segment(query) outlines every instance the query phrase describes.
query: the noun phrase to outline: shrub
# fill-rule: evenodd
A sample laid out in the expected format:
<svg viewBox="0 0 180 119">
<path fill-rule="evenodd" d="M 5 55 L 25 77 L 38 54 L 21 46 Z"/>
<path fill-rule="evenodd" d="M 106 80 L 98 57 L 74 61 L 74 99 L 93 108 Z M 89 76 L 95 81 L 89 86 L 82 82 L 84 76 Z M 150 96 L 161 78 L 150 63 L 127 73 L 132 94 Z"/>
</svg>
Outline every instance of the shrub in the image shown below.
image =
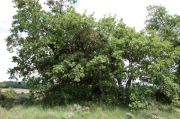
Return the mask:
<svg viewBox="0 0 180 119">
<path fill-rule="evenodd" d="M 155 99 L 154 94 L 155 91 L 154 91 L 153 87 L 145 86 L 140 86 L 136 87 L 132 87 L 130 90 L 130 94 L 131 93 L 129 98 L 130 102 L 129 107 L 133 108 L 134 109 L 142 109 L 147 108 L 145 109 L 152 107 Z"/>
<path fill-rule="evenodd" d="M 10 88 L 4 92 L 0 92 L 0 105 L 5 108 L 9 109 L 13 107 L 15 105 L 22 105 L 26 103 L 29 99 L 29 95 L 27 94 L 22 93 L 20 94 L 16 93 L 12 88 Z"/>
<path fill-rule="evenodd" d="M 14 103 L 14 99 L 15 101 L 17 99 L 16 94 L 12 89 L 11 87 L 10 89 L 0 94 L 0 102 L 1 106 L 8 109 L 13 107 Z"/>
</svg>

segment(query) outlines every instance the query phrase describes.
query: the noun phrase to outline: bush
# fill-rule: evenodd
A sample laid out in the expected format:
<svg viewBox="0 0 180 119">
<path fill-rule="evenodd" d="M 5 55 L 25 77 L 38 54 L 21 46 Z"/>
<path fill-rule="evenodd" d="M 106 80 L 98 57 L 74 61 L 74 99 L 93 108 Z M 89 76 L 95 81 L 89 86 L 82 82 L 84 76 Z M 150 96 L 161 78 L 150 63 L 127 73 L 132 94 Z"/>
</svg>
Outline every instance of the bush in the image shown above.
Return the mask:
<svg viewBox="0 0 180 119">
<path fill-rule="evenodd" d="M 8 109 L 13 107 L 14 103 L 14 99 L 15 101 L 17 99 L 16 94 L 11 88 L 5 92 L 2 93 L 1 91 L 0 96 L 0 105 L 3 107 Z"/>
<path fill-rule="evenodd" d="M 133 108 L 134 109 L 144 109 L 151 108 L 153 106 L 155 99 L 155 89 L 153 87 L 147 86 L 140 86 L 136 87 L 132 87 L 130 90 L 130 96 L 129 98 L 130 102 L 129 107 Z"/>
<path fill-rule="evenodd" d="M 29 99 L 29 95 L 27 94 L 22 94 L 24 93 L 20 94 L 16 93 L 12 88 L 9 88 L 8 90 L 4 92 L 0 92 L 0 103 L 1 107 L 3 107 L 9 109 L 13 107 L 15 105 L 22 105 L 26 103 Z"/>
</svg>

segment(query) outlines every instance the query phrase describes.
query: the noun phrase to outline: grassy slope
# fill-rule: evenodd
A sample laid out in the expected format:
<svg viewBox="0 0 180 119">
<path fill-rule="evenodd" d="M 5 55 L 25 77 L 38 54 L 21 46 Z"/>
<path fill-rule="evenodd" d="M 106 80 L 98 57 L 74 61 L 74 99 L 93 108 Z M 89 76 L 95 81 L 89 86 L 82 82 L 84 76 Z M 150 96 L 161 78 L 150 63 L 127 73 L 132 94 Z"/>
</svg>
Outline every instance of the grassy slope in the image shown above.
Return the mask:
<svg viewBox="0 0 180 119">
<path fill-rule="evenodd" d="M 134 111 L 127 109 L 129 108 L 115 107 L 109 106 L 107 107 L 103 110 L 97 106 L 93 104 L 92 104 L 89 109 L 89 111 L 81 111 L 75 110 L 73 105 L 70 105 L 62 107 L 58 107 L 48 108 L 49 107 L 44 108 L 41 106 L 31 106 L 27 107 L 19 106 L 13 107 L 12 109 L 8 110 L 5 109 L 0 107 L 0 119 L 131 119 L 132 118 L 128 118 L 127 113 L 133 114 L 136 119 L 179 119 L 180 117 L 180 112 L 178 112 L 172 109 L 165 107 L 167 109 L 161 110 L 154 110 L 156 111 L 148 110 Z"/>
</svg>

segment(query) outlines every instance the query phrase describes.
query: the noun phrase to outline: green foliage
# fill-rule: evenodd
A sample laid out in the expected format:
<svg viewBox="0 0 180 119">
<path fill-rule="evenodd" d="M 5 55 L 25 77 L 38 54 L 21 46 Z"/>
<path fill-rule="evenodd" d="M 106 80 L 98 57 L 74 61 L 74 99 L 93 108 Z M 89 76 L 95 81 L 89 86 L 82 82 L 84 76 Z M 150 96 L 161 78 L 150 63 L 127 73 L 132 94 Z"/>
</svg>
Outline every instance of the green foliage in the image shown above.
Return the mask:
<svg viewBox="0 0 180 119">
<path fill-rule="evenodd" d="M 153 105 L 155 100 L 155 96 L 154 92 L 155 94 L 155 89 L 152 88 L 154 87 L 143 86 L 139 86 L 131 89 L 130 99 L 131 103 L 129 105 L 130 107 L 136 109 L 151 108 Z"/>
<path fill-rule="evenodd" d="M 14 98 L 15 100 L 16 96 L 14 90 L 11 88 L 10 88 L 3 94 L 8 98 Z"/>
<path fill-rule="evenodd" d="M 4 92 L 0 92 L 0 106 L 4 108 L 9 109 L 13 107 L 15 105 L 21 105 L 25 104 L 28 100 L 29 99 L 29 95 L 27 94 L 22 93 L 20 94 L 16 93 L 12 88 L 10 88 Z"/>
<path fill-rule="evenodd" d="M 85 12 L 82 14 L 77 13 L 71 6 L 76 0 L 61 0 L 63 1 L 46 0 L 51 11 L 44 11 L 37 0 L 14 0 L 17 11 L 13 18 L 11 33 L 6 40 L 9 52 L 15 52 L 16 54 L 12 59 L 18 66 L 9 69 L 9 71 L 11 78 L 15 78 L 22 77 L 30 88 L 32 97 L 42 99 L 47 103 L 50 103 L 51 105 L 64 104 L 71 102 L 82 100 L 87 101 L 98 101 L 106 103 L 112 103 L 119 104 L 120 101 L 127 103 L 133 108 L 149 108 L 148 97 L 152 101 L 156 100 L 158 96 L 155 92 L 159 90 L 172 102 L 179 105 L 179 79 L 176 71 L 176 65 L 178 64 L 180 53 L 179 55 L 180 48 L 176 44 L 179 37 L 177 33 L 179 29 L 178 24 L 178 20 L 179 16 L 174 16 L 168 15 L 165 9 L 161 6 L 149 6 L 148 8 L 149 16 L 146 22 L 147 27 L 144 31 L 136 32 L 134 28 L 129 27 L 121 20 L 117 20 L 116 17 L 109 15 L 97 20 L 94 18 L 93 14 L 89 15 Z M 160 20 L 164 22 L 161 24 Z M 139 82 L 137 85 L 137 78 Z"/>
<path fill-rule="evenodd" d="M 10 88 L 10 89 L 3 93 L 0 93 L 0 103 L 1 107 L 4 107 L 8 109 L 13 107 L 13 103 L 16 98 L 17 98 L 14 91 L 12 91 L 14 90 Z"/>
<path fill-rule="evenodd" d="M 5 86 L 5 84 L 4 83 L 0 83 L 0 95 L 1 93 L 1 88 L 4 88 Z"/>
<path fill-rule="evenodd" d="M 6 88 L 11 88 L 9 87 L 13 88 L 17 88 L 28 89 L 28 87 L 26 83 L 24 82 L 10 81 L 5 81 L 1 83 L 6 85 L 3 87 Z"/>
<path fill-rule="evenodd" d="M 179 84 L 180 86 L 179 79 L 180 65 L 179 60 L 180 62 L 179 47 L 180 46 L 179 39 L 180 17 L 179 15 L 170 15 L 166 9 L 166 8 L 162 6 L 158 6 L 154 5 L 154 6 L 147 6 L 148 14 L 146 22 L 146 27 L 147 31 L 151 31 L 154 30 L 159 37 L 160 41 L 166 41 L 170 42 L 172 46 L 169 49 L 168 53 L 170 58 L 166 59 L 166 61 L 162 60 L 163 61 L 158 61 L 156 65 L 155 64 L 156 69 L 162 69 L 163 67 L 167 67 L 163 72 L 167 73 L 163 75 L 162 74 L 159 80 L 163 79 L 163 83 L 156 81 L 156 83 L 161 83 L 160 89 L 162 90 L 163 94 L 164 94 L 169 98 L 178 104 L 177 102 L 178 102 L 180 94 L 179 93 Z M 170 72 L 166 70 L 171 68 Z M 169 87 L 165 87 L 168 85 L 169 85 Z M 171 66 L 169 68 L 167 66 Z"/>
</svg>

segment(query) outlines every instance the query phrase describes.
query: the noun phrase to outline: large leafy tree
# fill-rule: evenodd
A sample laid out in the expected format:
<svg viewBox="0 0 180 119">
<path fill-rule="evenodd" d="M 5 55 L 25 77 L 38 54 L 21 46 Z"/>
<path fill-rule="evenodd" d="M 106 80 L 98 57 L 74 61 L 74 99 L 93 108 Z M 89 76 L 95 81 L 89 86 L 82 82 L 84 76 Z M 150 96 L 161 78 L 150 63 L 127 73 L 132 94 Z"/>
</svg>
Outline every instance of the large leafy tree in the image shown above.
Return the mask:
<svg viewBox="0 0 180 119">
<path fill-rule="evenodd" d="M 180 63 L 179 54 L 180 38 L 180 16 L 176 14 L 177 15 L 173 15 L 169 14 L 165 7 L 161 6 L 153 5 L 151 5 L 147 7 L 148 14 L 147 19 L 145 22 L 146 25 L 146 29 L 148 32 L 153 30 L 153 31 L 157 32 L 156 33 L 159 37 L 159 41 L 167 41 L 171 43 L 172 44 L 171 49 L 171 51 L 167 54 L 174 54 L 174 56 L 170 59 L 173 59 L 174 62 L 171 63 L 171 67 L 168 68 L 171 68 L 171 73 L 177 74 L 176 75 L 176 77 L 175 77 L 173 82 L 179 84 L 180 84 L 179 81 Z M 149 36 L 151 34 L 150 32 Z M 163 51 L 162 53 L 164 53 Z"/>
<path fill-rule="evenodd" d="M 46 97 L 50 97 L 54 96 L 54 92 L 58 96 L 64 98 L 71 98 L 75 96 L 79 98 L 92 98 L 92 95 L 88 96 L 92 93 L 97 95 L 101 94 L 101 98 L 104 98 L 105 89 L 104 85 L 105 81 L 110 81 L 113 86 L 116 82 L 112 78 L 110 79 L 111 74 L 107 68 L 102 68 L 109 65 L 109 55 L 105 55 L 108 51 L 108 46 L 109 34 L 113 30 L 114 24 L 110 25 L 113 21 L 113 17 L 103 18 L 97 23 L 92 15 L 87 16 L 85 13 L 81 15 L 72 8 L 69 4 L 76 1 L 60 1 L 48 0 L 46 4 L 50 7 L 50 11 L 43 10 L 41 6 L 37 0 L 14 0 L 17 10 L 17 14 L 13 16 L 14 20 L 12 24 L 11 35 L 6 39 L 9 52 L 16 52 L 16 54 L 13 58 L 13 62 L 17 63 L 17 66 L 9 70 L 10 75 L 11 73 L 11 78 L 23 77 L 23 80 L 28 82 L 32 90 L 33 93 L 35 89 L 41 90 L 46 93 Z M 109 86 L 108 84 L 105 85 Z"/>
<path fill-rule="evenodd" d="M 117 25 L 116 31 L 114 35 L 117 39 L 112 40 L 117 47 L 116 48 L 117 51 L 121 52 L 121 56 L 124 61 L 126 62 L 121 73 L 117 73 L 121 75 L 117 78 L 121 78 L 121 82 L 126 82 L 126 87 L 131 92 L 128 92 L 129 99 L 133 102 L 131 106 L 135 106 L 141 107 L 145 106 L 144 101 L 147 101 L 147 98 L 153 99 L 158 91 L 158 90 L 163 94 L 167 96 L 170 100 L 174 100 L 175 98 L 178 99 L 179 87 L 179 86 L 176 82 L 177 77 L 173 74 L 172 70 L 174 65 L 175 60 L 179 55 L 179 54 L 176 49 L 175 51 L 173 45 L 174 44 L 169 41 L 163 40 L 165 41 L 161 41 L 159 36 L 157 35 L 155 31 L 150 31 L 149 30 L 150 34 L 146 35 L 148 33 L 141 31 L 143 32 L 138 33 L 133 29 L 126 26 L 121 23 Z M 171 91 L 175 93 L 170 93 Z M 134 87 L 136 88 L 131 88 Z"/>
<path fill-rule="evenodd" d="M 169 14 L 165 7 L 161 6 L 156 6 L 158 5 L 151 6 L 151 5 L 147 7 L 148 13 L 147 19 L 145 23 L 146 23 L 146 29 L 149 30 L 156 30 L 156 32 L 159 36 L 161 41 L 169 41 L 173 43 L 174 49 L 174 50 L 178 50 L 180 45 L 180 16 L 176 14 L 174 15 Z M 179 75 L 179 62 L 179 58 L 177 58 L 176 65 L 178 65 L 178 66 L 175 67 L 174 70 L 177 70 L 177 75 Z M 178 69 L 175 69 L 176 68 Z"/>
<path fill-rule="evenodd" d="M 128 27 L 122 20 L 117 20 L 116 17 L 109 15 L 97 20 L 93 17 L 93 14 L 89 15 L 85 13 L 81 14 L 77 13 L 71 5 L 76 1 L 72 0 L 62 0 L 58 1 L 52 0 L 47 0 L 47 5 L 51 8 L 47 11 L 42 9 L 41 4 L 36 0 L 14 0 L 15 6 L 17 9 L 17 14 L 14 15 L 11 30 L 10 28 L 11 35 L 8 36 L 6 40 L 8 49 L 11 52 L 15 52 L 16 54 L 12 59 L 13 62 L 18 63 L 16 67 L 9 69 L 9 71 L 11 78 L 17 78 L 22 77 L 29 85 L 33 95 L 35 90 L 43 92 L 44 99 L 53 104 L 62 103 L 67 101 L 80 100 L 96 100 L 112 102 L 122 98 L 124 100 L 129 99 L 134 104 L 138 101 L 143 102 L 148 95 L 150 97 L 156 95 L 152 90 L 162 89 L 163 93 L 168 96 L 171 100 L 178 99 L 178 95 L 177 95 L 179 87 L 174 81 L 176 78 L 171 69 L 178 54 L 177 50 L 174 50 L 173 43 L 164 40 L 162 41 L 159 40 L 160 36 L 155 33 L 160 31 L 155 32 L 151 31 L 151 35 L 147 34 L 147 32 L 137 32 L 132 28 Z M 140 88 L 142 83 L 146 84 L 144 89 Z M 141 82 L 139 86 L 137 83 L 137 79 Z M 148 85 L 154 85 L 151 87 Z M 136 88 L 137 92 L 134 91 Z"/>
<path fill-rule="evenodd" d="M 158 5 L 151 6 L 151 5 L 147 7 L 148 13 L 147 19 L 145 23 L 146 23 L 146 28 L 148 31 L 155 30 L 157 35 L 159 36 L 161 41 L 168 41 L 172 43 L 174 50 L 174 52 L 179 52 L 180 40 L 180 16 L 176 14 L 177 15 L 173 15 L 169 14 L 165 7 L 161 6 L 156 6 Z M 173 72 L 175 73 L 177 77 L 177 81 L 175 82 L 179 83 L 180 71 L 180 58 L 178 54 L 175 58 L 174 56 L 175 62 L 175 63 L 173 67 L 172 68 Z"/>
</svg>

